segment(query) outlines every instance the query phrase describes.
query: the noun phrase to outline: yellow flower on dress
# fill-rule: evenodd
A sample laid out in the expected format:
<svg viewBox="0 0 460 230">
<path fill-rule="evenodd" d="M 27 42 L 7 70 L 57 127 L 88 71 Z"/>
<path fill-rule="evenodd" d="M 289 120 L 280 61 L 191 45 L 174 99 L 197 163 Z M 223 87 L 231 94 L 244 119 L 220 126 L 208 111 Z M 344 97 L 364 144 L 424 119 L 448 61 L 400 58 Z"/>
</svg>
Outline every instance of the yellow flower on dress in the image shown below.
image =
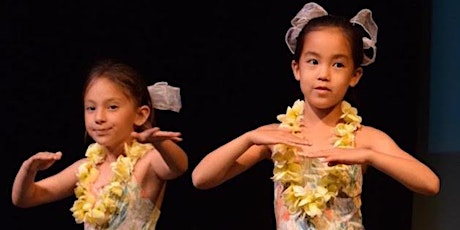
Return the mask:
<svg viewBox="0 0 460 230">
<path fill-rule="evenodd" d="M 331 199 L 337 196 L 340 191 L 346 192 L 350 190 L 347 186 L 351 180 L 350 175 L 347 173 L 346 166 L 341 164 L 327 168 L 321 178 L 316 182 L 303 175 L 304 167 L 311 167 L 311 159 L 307 160 L 307 164 L 299 160 L 296 147 L 283 144 L 276 144 L 273 149 L 272 158 L 274 165 L 272 180 L 281 183 L 284 188 L 282 195 L 286 206 L 290 213 L 297 215 L 306 216 L 311 218 L 322 215 L 323 211 L 327 206 L 327 202 Z M 334 133 L 337 139 L 332 146 L 339 148 L 353 148 L 355 141 L 355 131 L 360 128 L 361 117 L 357 115 L 357 109 L 353 107 L 346 101 L 342 101 L 341 108 L 343 114 L 339 117 L 346 123 L 340 123 L 335 126 Z M 292 108 L 288 107 L 286 113 L 278 115 L 277 118 L 281 123 L 279 128 L 289 128 L 294 135 L 300 134 L 303 116 L 304 101 L 297 99 Z"/>
<path fill-rule="evenodd" d="M 134 140 L 131 145 L 125 144 L 125 152 L 126 156 L 120 155 L 115 162 L 110 163 L 113 174 L 111 182 L 103 187 L 102 191 L 95 196 L 90 191 L 91 186 L 97 178 L 99 174 L 97 169 L 97 165 L 103 162 L 106 156 L 102 146 L 96 143 L 91 144 L 88 148 L 86 152 L 87 161 L 81 164 L 76 175 L 78 179 L 77 185 L 74 191 L 77 198 L 71 209 L 76 222 L 79 223 L 86 223 L 93 226 L 98 229 L 107 227 L 108 223 L 112 216 L 118 212 L 117 203 L 126 201 L 123 198 L 125 189 L 131 178 L 134 166 L 139 158 L 143 157 L 144 154 L 153 147 L 151 144 L 141 144 Z"/>
</svg>

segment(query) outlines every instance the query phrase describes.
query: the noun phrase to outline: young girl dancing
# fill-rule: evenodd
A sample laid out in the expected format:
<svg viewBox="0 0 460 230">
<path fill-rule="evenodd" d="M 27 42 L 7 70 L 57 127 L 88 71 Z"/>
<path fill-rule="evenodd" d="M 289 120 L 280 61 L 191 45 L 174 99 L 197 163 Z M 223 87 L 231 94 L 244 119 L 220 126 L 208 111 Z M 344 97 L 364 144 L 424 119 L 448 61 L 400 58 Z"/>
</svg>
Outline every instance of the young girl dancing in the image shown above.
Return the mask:
<svg viewBox="0 0 460 230">
<path fill-rule="evenodd" d="M 362 174 L 369 165 L 385 173 L 401 183 L 409 189 L 420 194 L 433 195 L 439 192 L 439 179 L 432 170 L 403 150 L 385 133 L 377 129 L 362 124 L 356 108 L 352 107 L 344 98 L 349 88 L 357 85 L 363 73 L 363 67 L 375 61 L 377 26 L 372 18 L 371 10 L 366 9 L 362 10 L 350 20 L 328 14 L 322 7 L 315 3 L 308 3 L 303 7 L 292 21 L 293 27 L 289 29 L 286 35 L 286 42 L 293 55 L 292 70 L 304 96 L 286 109 L 286 113 L 276 116 L 280 123 L 263 126 L 245 133 L 205 156 L 192 173 L 193 184 L 200 189 L 208 189 L 219 185 L 243 172 L 264 158 L 273 160 L 274 202 L 277 230 L 312 229 L 326 229 L 331 230 L 348 229 L 363 229 L 361 210 Z M 368 36 L 361 35 L 363 30 Z"/>
<path fill-rule="evenodd" d="M 153 124 L 153 111 L 151 97 L 143 79 L 131 67 L 119 62 L 107 60 L 94 67 L 90 73 L 83 91 L 85 125 L 87 134 L 96 142 L 90 144 L 83 159 L 77 161 L 60 172 L 44 179 L 35 182 L 37 171 L 45 170 L 62 157 L 62 152 L 39 152 L 23 162 L 15 178 L 12 191 L 12 201 L 17 206 L 26 208 L 60 200 L 75 194 L 77 198 L 71 210 L 77 223 L 84 223 L 84 229 L 155 229 L 158 218 L 167 180 L 176 178 L 184 173 L 188 166 L 188 159 L 185 152 L 175 143 L 182 140 L 181 133 L 161 130 Z"/>
</svg>

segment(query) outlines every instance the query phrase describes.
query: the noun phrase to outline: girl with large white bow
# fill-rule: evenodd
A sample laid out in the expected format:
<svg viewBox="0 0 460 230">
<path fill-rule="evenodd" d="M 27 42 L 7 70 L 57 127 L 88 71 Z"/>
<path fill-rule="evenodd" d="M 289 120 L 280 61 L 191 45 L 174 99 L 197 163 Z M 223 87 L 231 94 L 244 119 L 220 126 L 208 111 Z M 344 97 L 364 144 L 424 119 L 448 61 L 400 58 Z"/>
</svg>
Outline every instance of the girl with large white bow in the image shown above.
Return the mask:
<svg viewBox="0 0 460 230">
<path fill-rule="evenodd" d="M 292 21 L 292 26 L 286 34 L 286 42 L 293 55 L 292 70 L 304 96 L 287 109 L 286 113 L 277 116 L 280 123 L 266 125 L 247 132 L 206 155 L 193 171 L 192 176 L 194 185 L 200 189 L 208 189 L 219 185 L 245 171 L 264 158 L 273 160 L 274 202 L 277 230 L 311 230 L 316 229 L 339 230 L 363 229 L 361 209 L 362 176 L 367 166 L 371 166 L 385 173 L 401 183 L 409 189 L 420 194 L 433 195 L 439 193 L 439 179 L 431 169 L 403 150 L 384 132 L 369 126 L 362 125 L 357 109 L 351 106 L 344 98 L 349 88 L 357 85 L 363 73 L 363 67 L 374 62 L 376 56 L 377 26 L 373 20 L 371 11 L 367 9 L 362 10 L 350 20 L 328 14 L 322 7 L 315 3 L 306 3 Z M 361 29 L 368 35 L 363 36 Z"/>
</svg>

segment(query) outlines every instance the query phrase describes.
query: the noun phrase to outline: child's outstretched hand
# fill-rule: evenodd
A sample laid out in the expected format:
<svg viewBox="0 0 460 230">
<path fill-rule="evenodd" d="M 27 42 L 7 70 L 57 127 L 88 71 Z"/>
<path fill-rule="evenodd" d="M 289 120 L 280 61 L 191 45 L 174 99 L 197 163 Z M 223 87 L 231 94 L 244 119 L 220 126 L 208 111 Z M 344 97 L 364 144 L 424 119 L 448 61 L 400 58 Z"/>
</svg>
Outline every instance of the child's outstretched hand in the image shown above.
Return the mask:
<svg viewBox="0 0 460 230">
<path fill-rule="evenodd" d="M 131 136 L 139 141 L 139 142 L 144 143 L 150 143 L 157 142 L 165 140 L 171 140 L 177 142 L 182 141 L 181 134 L 180 132 L 162 131 L 158 127 L 154 127 L 143 131 L 139 133 L 135 132 L 132 133 Z"/>
<path fill-rule="evenodd" d="M 345 164 L 349 165 L 354 164 L 363 164 L 367 163 L 367 159 L 368 155 L 366 149 L 354 148 L 333 148 L 329 149 L 313 152 L 305 152 L 301 154 L 311 158 L 320 158 L 322 162 L 327 162 L 329 166 L 333 166 L 339 164 Z"/>
<path fill-rule="evenodd" d="M 254 144 L 259 145 L 285 144 L 299 147 L 306 146 L 311 146 L 308 140 L 303 139 L 292 134 L 291 130 L 284 128 L 280 128 L 278 124 L 268 124 L 270 125 L 265 125 L 251 131 L 251 140 Z"/>
<path fill-rule="evenodd" d="M 36 171 L 46 170 L 58 160 L 60 160 L 62 156 L 62 152 L 58 152 L 54 153 L 50 152 L 40 152 L 30 157 L 27 161 L 26 159 L 25 165 L 28 165 L 28 169 Z"/>
</svg>

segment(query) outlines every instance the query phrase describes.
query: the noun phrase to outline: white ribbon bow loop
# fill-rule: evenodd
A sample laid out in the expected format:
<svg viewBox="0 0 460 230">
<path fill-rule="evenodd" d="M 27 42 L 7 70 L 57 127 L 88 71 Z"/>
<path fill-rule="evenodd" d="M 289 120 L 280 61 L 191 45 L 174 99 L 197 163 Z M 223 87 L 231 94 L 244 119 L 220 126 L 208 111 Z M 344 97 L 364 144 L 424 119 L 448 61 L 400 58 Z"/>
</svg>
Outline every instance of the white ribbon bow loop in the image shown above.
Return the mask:
<svg viewBox="0 0 460 230">
<path fill-rule="evenodd" d="M 182 106 L 180 92 L 180 88 L 171 86 L 166 82 L 158 82 L 153 85 L 148 86 L 148 90 L 152 101 L 153 106 L 155 109 L 166 110 L 170 110 L 175 112 L 179 112 Z"/>
</svg>

